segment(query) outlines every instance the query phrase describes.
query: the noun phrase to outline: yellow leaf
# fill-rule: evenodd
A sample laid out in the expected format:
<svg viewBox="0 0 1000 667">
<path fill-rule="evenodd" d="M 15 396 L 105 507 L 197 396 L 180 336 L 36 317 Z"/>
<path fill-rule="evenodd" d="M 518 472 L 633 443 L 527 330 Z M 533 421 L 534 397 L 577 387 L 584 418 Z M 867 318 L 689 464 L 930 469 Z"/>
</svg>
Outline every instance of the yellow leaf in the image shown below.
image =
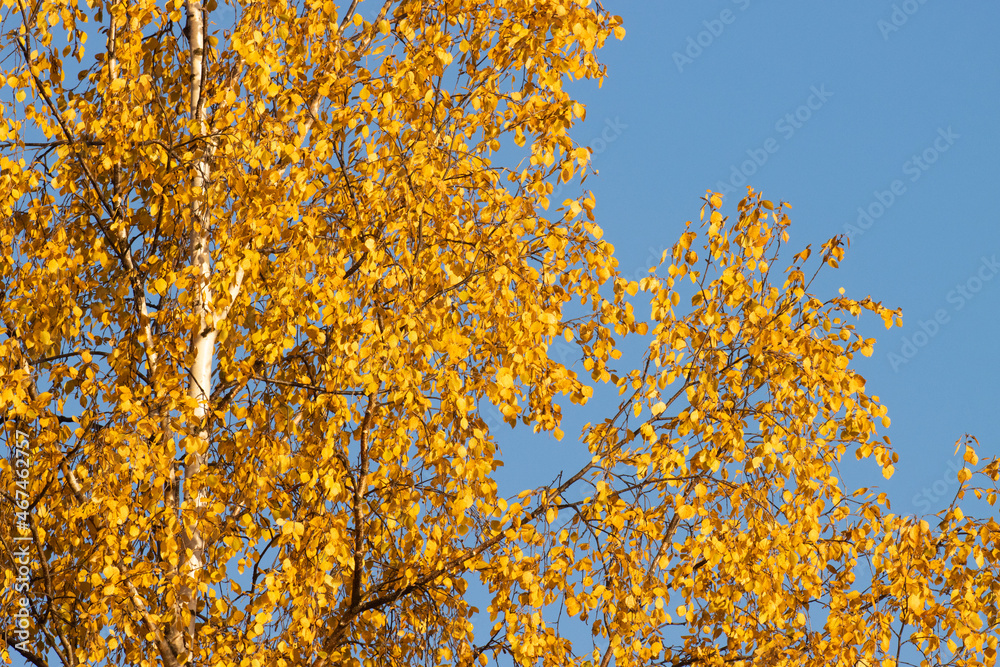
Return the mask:
<svg viewBox="0 0 1000 667">
<path fill-rule="evenodd" d="M 514 384 L 512 371 L 508 368 L 502 368 L 497 371 L 496 380 L 501 387 L 508 388 L 512 388 Z"/>
<path fill-rule="evenodd" d="M 569 616 L 575 616 L 581 611 L 581 606 L 576 598 L 571 597 L 566 599 L 566 609 Z"/>
</svg>

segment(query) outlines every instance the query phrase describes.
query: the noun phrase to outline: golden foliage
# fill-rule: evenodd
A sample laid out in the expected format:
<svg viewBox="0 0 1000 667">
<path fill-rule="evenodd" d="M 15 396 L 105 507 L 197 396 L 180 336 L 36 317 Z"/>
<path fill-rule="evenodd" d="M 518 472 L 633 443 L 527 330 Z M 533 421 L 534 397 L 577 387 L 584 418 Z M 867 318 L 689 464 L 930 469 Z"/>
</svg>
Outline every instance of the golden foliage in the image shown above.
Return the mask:
<svg viewBox="0 0 1000 667">
<path fill-rule="evenodd" d="M 871 300 L 814 297 L 803 250 L 779 279 L 776 265 L 789 222 L 783 209 L 750 192 L 732 220 L 722 217 L 720 196 L 707 194 L 701 226 L 689 226 L 659 270 L 637 284 L 624 280 L 595 220 L 593 196 L 550 203 L 554 183 L 584 176 L 590 154 L 568 135 L 585 111 L 563 88 L 567 80 L 605 76 L 593 53 L 610 37 L 624 37 L 619 19 L 586 0 L 388 0 L 366 14 L 317 0 L 248 3 L 44 0 L 34 5 L 5 0 L 0 176 L 1 399 L 9 430 L 26 434 L 0 469 L 9 502 L 0 521 L 5 579 L 0 603 L 9 618 L 27 601 L 32 641 L 5 633 L 2 653 L 42 664 L 389 665 L 502 663 L 558 665 L 892 664 L 900 642 L 955 665 L 994 664 L 996 644 L 996 522 L 967 517 L 953 504 L 936 525 L 888 513 L 885 497 L 846 490 L 837 463 L 852 453 L 891 474 L 895 456 L 876 429 L 889 418 L 849 362 L 873 347 L 849 322 L 864 310 L 891 325 L 900 315 Z M 584 429 L 589 464 L 511 499 L 499 496 L 494 474 L 502 461 L 482 409 L 494 404 L 507 420 L 561 436 L 559 397 L 586 404 L 594 387 L 547 353 L 563 337 L 575 344 L 593 383 L 613 383 L 623 397 L 619 412 Z M 618 339 L 645 335 L 649 349 L 638 369 L 615 371 Z M 823 246 L 818 263 L 836 266 L 844 251 L 836 238 Z M 636 318 L 630 298 L 641 292 L 652 304 L 649 324 Z M 29 545 L 30 577 L 22 589 L 17 548 Z M 996 462 L 981 466 L 987 494 L 995 494 Z M 583 624 L 596 639 L 573 641 L 572 623 Z M 970 440 L 965 461 L 978 464 Z"/>
</svg>

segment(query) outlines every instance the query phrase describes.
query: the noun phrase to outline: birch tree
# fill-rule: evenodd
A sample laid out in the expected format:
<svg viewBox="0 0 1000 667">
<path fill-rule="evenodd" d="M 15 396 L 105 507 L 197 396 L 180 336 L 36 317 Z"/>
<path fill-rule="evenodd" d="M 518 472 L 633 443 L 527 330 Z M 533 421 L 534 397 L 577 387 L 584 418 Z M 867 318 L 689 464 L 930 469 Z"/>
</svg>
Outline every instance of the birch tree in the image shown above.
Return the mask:
<svg viewBox="0 0 1000 667">
<path fill-rule="evenodd" d="M 593 194 L 556 201 L 552 189 L 587 175 L 590 152 L 571 137 L 587 111 L 564 89 L 569 80 L 605 77 L 596 53 L 606 40 L 625 37 L 620 19 L 588 0 L 388 0 L 378 3 L 273 0 L 221 5 L 215 0 L 4 0 L 0 147 L 0 388 L 9 456 L 0 464 L 4 626 L 0 656 L 37 665 L 554 665 L 564 666 L 892 664 L 919 653 L 927 664 L 995 664 L 997 524 L 964 515 L 957 501 L 970 492 L 995 502 L 996 461 L 979 462 L 974 438 L 963 438 L 959 498 L 933 519 L 893 515 L 885 495 L 847 486 L 838 464 L 852 456 L 893 474 L 887 412 L 851 364 L 874 345 L 854 325 L 863 312 L 892 326 L 901 314 L 872 299 L 813 293 L 815 272 L 835 267 L 845 251 L 840 239 L 791 255 L 787 209 L 755 192 L 726 204 L 711 191 L 659 265 L 638 282 L 622 276 L 597 220 Z M 497 488 L 498 431 L 515 425 L 586 463 L 552 473 L 553 483 L 508 496 Z M 599 384 L 618 388 L 621 405 L 564 439 L 561 403 L 587 404 Z M 620 341 L 642 336 L 647 350 L 639 365 L 620 367 Z M 572 346 L 572 360 L 557 361 L 557 345 Z"/>
</svg>

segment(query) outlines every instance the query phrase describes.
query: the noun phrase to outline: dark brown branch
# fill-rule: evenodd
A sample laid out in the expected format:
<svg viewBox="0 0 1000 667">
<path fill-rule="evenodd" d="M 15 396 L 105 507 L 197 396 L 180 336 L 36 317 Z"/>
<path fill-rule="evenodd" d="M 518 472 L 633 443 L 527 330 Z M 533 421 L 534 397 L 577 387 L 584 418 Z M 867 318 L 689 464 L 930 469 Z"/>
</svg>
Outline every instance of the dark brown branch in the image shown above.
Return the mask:
<svg viewBox="0 0 1000 667">
<path fill-rule="evenodd" d="M 256 375 L 251 375 L 252 379 L 282 386 L 304 389 L 324 394 L 332 395 L 355 396 L 363 396 L 367 394 L 364 391 L 358 390 L 336 391 L 324 389 L 314 385 L 309 385 L 292 381 L 287 381 L 264 377 Z"/>
</svg>

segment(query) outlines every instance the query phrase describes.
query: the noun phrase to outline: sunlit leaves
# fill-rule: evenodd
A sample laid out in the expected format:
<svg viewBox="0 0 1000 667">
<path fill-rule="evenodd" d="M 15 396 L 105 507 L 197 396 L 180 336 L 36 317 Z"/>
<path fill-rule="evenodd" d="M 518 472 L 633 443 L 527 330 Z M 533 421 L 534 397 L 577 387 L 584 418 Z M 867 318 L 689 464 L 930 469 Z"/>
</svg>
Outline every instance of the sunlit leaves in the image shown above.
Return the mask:
<svg viewBox="0 0 1000 667">
<path fill-rule="evenodd" d="M 575 3 L 536 6 L 390 2 L 375 21 L 340 16 L 334 3 L 239 7 L 235 17 L 208 5 L 208 60 L 201 82 L 189 70 L 201 57 L 177 25 L 192 8 L 108 5 L 94 9 L 42 3 L 36 22 L 26 27 L 4 80 L 23 113 L 8 115 L 3 140 L 14 139 L 4 172 L 5 244 L 14 248 L 4 268 L 6 405 L 38 430 L 66 413 L 79 425 L 39 439 L 53 474 L 33 482 L 52 525 L 50 563 L 61 576 L 56 594 L 117 610 L 103 620 L 129 638 L 106 640 L 96 618 L 71 615 L 52 622 L 50 635 L 80 654 L 173 660 L 194 640 L 181 632 L 191 614 L 176 603 L 192 587 L 213 601 L 198 644 L 204 655 L 229 655 L 247 640 L 264 652 L 330 655 L 378 634 L 386 616 L 357 610 L 362 596 L 402 600 L 401 634 L 448 636 L 454 655 L 470 647 L 462 568 L 485 566 L 469 546 L 489 538 L 496 506 L 496 448 L 481 409 L 493 403 L 510 423 L 522 418 L 560 438 L 558 393 L 582 403 L 593 391 L 543 351 L 564 328 L 562 308 L 573 295 L 590 302 L 603 319 L 583 356 L 599 378 L 615 356 L 610 331 L 629 332 L 635 324 L 621 293 L 608 303 L 597 291 L 613 274 L 611 253 L 593 222 L 593 199 L 569 200 L 570 218 L 546 220 L 540 186 L 550 177 L 578 175 L 589 157 L 566 133 L 585 112 L 562 91 L 563 77 L 600 77 L 603 71 L 590 53 L 617 27 L 617 19 Z M 85 41 L 72 22 L 86 15 L 102 24 L 102 57 L 85 63 L 82 92 L 63 88 L 57 40 Z M 94 558 L 122 564 L 136 589 L 78 587 L 73 576 Z M 532 157 L 513 180 L 487 158 L 510 131 L 529 143 Z M 191 540 L 207 540 L 207 561 L 201 571 L 188 568 Z M 377 648 L 384 661 L 423 650 L 400 642 Z M 450 621 L 427 623 L 429 604 L 446 605 Z M 226 564 L 234 559 L 257 588 L 233 580 Z M 53 142 L 50 150 L 26 151 L 34 132 Z M 457 556 L 455 579 L 439 574 Z M 538 540 L 527 524 L 517 539 Z M 85 507 L 87 526 L 72 518 Z"/>
<path fill-rule="evenodd" d="M 846 491 L 837 466 L 846 456 L 868 459 L 888 477 L 897 459 L 883 436 L 890 418 L 850 362 L 873 351 L 853 320 L 867 311 L 898 325 L 901 315 L 872 300 L 812 293 L 813 265 L 836 266 L 845 252 L 839 239 L 789 256 L 787 207 L 750 192 L 727 218 L 720 194 L 707 193 L 700 226 L 688 224 L 657 270 L 637 282 L 624 278 L 598 223 L 592 194 L 552 201 L 555 184 L 586 176 L 591 153 L 570 135 L 587 110 L 568 94 L 567 80 L 604 76 L 593 51 L 625 29 L 596 3 L 446 0 L 386 2 L 355 12 L 330 1 L 207 7 L 207 44 L 178 25 L 198 6 L 45 2 L 26 23 L 18 11 L 8 15 L 0 163 L 2 321 L 0 399 L 10 423 L 31 437 L 31 512 L 39 650 L 65 663 L 178 664 L 183 660 L 263 664 L 466 664 L 508 660 L 551 665 L 744 664 L 876 664 L 901 640 L 933 651 L 959 643 L 991 660 L 996 619 L 986 614 L 997 550 L 995 526 L 948 507 L 933 523 L 891 514 L 884 494 Z M 551 471 L 556 482 L 505 500 L 498 490 L 497 431 L 519 423 L 563 442 L 537 445 L 582 455 L 583 468 Z M 561 400 L 585 404 L 603 382 L 623 398 L 619 412 L 595 416 L 579 438 L 563 438 Z M 959 472 L 961 487 L 995 500 L 996 465 Z M 646 358 L 635 367 L 617 368 L 626 336 L 645 336 Z M 0 472 L 7 487 L 20 489 L 16 468 L 4 460 Z M 561 610 L 595 642 L 574 642 Z M 67 58 L 81 59 L 79 82 L 66 83 Z M 924 633 L 900 640 L 893 623 L 905 621 Z M 484 586 L 483 614 L 473 609 L 472 582 Z M 967 466 L 981 465 L 972 440 L 964 443 Z M 4 612 L 18 603 L 7 585 Z"/>
</svg>

